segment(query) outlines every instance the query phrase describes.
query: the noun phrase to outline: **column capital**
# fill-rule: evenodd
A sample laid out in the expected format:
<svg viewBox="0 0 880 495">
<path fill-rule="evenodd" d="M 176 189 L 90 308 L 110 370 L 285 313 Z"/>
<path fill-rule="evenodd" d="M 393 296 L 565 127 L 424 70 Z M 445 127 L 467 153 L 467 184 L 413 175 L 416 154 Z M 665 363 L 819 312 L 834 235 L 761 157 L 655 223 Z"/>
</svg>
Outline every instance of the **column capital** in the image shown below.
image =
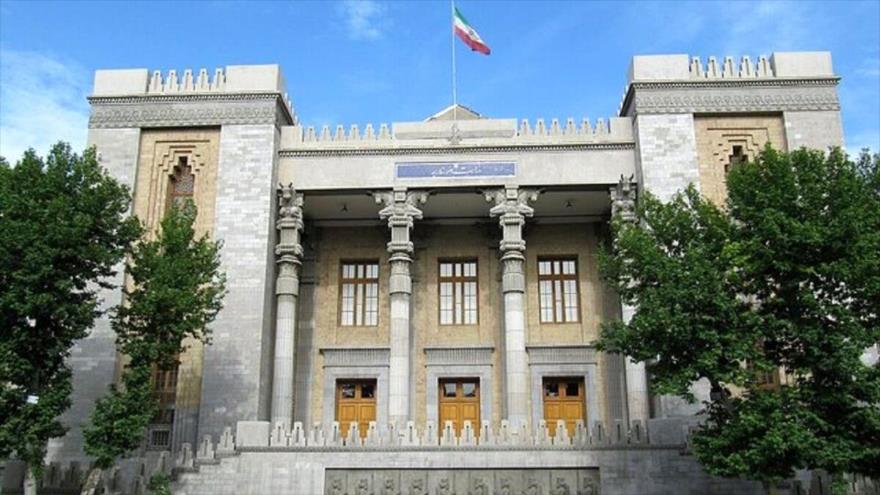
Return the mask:
<svg viewBox="0 0 880 495">
<path fill-rule="evenodd" d="M 489 210 L 490 217 L 498 217 L 504 235 L 499 245 L 505 259 L 513 257 L 522 258 L 522 253 L 525 249 L 525 242 L 522 238 L 521 232 L 526 218 L 534 216 L 534 210 L 528 203 L 536 201 L 540 192 L 538 189 L 524 188 L 519 188 L 515 186 L 507 186 L 503 188 L 484 191 L 484 196 L 487 202 L 495 204 Z"/>
<path fill-rule="evenodd" d="M 497 189 L 484 191 L 484 195 L 487 202 L 495 204 L 490 209 L 490 216 L 499 218 L 503 222 L 505 216 L 531 217 L 534 213 L 534 209 L 528 203 L 536 201 L 540 191 L 532 188 L 519 188 L 515 186 L 505 186 L 507 187 Z"/>
<path fill-rule="evenodd" d="M 610 188 L 610 193 L 612 208 L 612 217 L 619 217 L 626 222 L 634 222 L 636 219 L 636 206 L 637 190 L 633 175 L 626 177 L 621 174 L 618 184 Z"/>
<path fill-rule="evenodd" d="M 279 231 L 279 236 L 275 251 L 277 258 L 278 269 L 276 283 L 276 294 L 291 294 L 296 295 L 298 291 L 298 269 L 302 262 L 303 248 L 301 242 L 300 234 L 304 228 L 302 207 L 303 203 L 303 194 L 296 192 L 292 184 L 285 185 L 279 184 L 277 189 L 278 199 L 278 215 L 276 221 L 276 227 Z"/>
<path fill-rule="evenodd" d="M 396 188 L 391 191 L 384 191 L 372 193 L 376 203 L 385 206 L 379 212 L 380 218 L 388 221 L 388 225 L 392 232 L 391 239 L 387 246 L 389 251 L 392 255 L 392 261 L 401 260 L 409 260 L 409 256 L 414 249 L 409 237 L 409 231 L 413 228 L 414 220 L 423 218 L 423 213 L 417 206 L 426 203 L 429 193 L 425 191 L 409 191 L 404 188 Z"/>
</svg>

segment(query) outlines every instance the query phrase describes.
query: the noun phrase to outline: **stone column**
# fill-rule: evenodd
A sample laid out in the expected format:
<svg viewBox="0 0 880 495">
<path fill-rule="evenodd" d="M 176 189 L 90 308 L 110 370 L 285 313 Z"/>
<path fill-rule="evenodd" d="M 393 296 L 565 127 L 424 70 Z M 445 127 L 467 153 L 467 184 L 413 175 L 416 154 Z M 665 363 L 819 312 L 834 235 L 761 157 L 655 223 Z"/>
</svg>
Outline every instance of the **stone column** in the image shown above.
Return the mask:
<svg viewBox="0 0 880 495">
<path fill-rule="evenodd" d="M 522 230 L 526 217 L 531 217 L 535 211 L 527 204 L 537 199 L 538 192 L 534 190 L 520 190 L 513 185 L 505 188 L 485 193 L 486 200 L 495 204 L 490 210 L 490 216 L 498 217 L 502 233 L 500 247 L 502 267 L 502 288 L 504 304 L 504 362 L 506 386 L 505 403 L 505 417 L 513 424 L 529 424 L 529 394 L 527 359 L 525 345 L 526 338 L 524 256 L 525 242 L 522 236 Z"/>
<path fill-rule="evenodd" d="M 381 192 L 374 195 L 376 203 L 386 205 L 379 213 L 380 218 L 387 219 L 391 234 L 391 239 L 387 246 L 390 257 L 390 274 L 389 281 L 390 303 L 390 352 L 389 375 L 389 403 L 388 420 L 400 427 L 410 418 L 410 400 L 411 366 L 410 346 L 411 338 L 410 305 L 412 286 L 410 267 L 412 262 L 413 244 L 410 239 L 410 232 L 416 219 L 422 219 L 422 212 L 416 205 L 426 203 L 428 194 L 424 192 L 408 191 L 404 188 L 396 188 L 390 192 Z"/>
<path fill-rule="evenodd" d="M 296 310 L 299 287 L 299 275 L 303 250 L 300 240 L 300 234 L 303 229 L 302 194 L 296 192 L 292 185 L 278 187 L 278 218 L 275 225 L 280 234 L 275 250 L 278 268 L 275 287 L 276 301 L 276 323 L 271 414 L 272 425 L 282 421 L 286 427 L 291 428 L 293 410 Z"/>
<path fill-rule="evenodd" d="M 649 417 L 649 398 L 647 382 L 647 376 L 644 362 L 636 362 L 626 356 L 625 361 L 625 380 L 626 384 L 628 417 L 629 421 L 638 420 L 645 424 Z M 612 205 L 612 216 L 617 217 L 626 222 L 636 222 L 636 216 L 635 210 L 636 190 L 631 177 L 627 178 L 621 176 L 619 183 L 610 189 L 610 193 Z M 626 323 L 630 322 L 635 312 L 636 307 L 622 302 L 621 307 L 622 320 Z"/>
</svg>

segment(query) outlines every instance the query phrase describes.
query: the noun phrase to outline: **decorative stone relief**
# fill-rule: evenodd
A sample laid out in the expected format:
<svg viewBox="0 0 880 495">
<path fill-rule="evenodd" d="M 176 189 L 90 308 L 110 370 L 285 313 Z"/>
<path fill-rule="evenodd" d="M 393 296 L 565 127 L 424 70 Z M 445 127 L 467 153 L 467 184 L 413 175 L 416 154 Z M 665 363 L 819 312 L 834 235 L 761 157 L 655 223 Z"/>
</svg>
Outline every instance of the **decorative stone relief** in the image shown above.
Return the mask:
<svg viewBox="0 0 880 495">
<path fill-rule="evenodd" d="M 320 351 L 324 358 L 324 366 L 345 367 L 378 366 L 388 366 L 389 362 L 389 349 L 386 347 L 378 348 L 321 348 Z"/>
<path fill-rule="evenodd" d="M 574 364 L 597 363 L 596 351 L 592 346 L 586 345 L 528 345 L 527 348 L 530 364 Z"/>
<path fill-rule="evenodd" d="M 612 204 L 612 217 L 620 216 L 624 221 L 631 222 L 636 219 L 636 188 L 633 176 L 627 177 L 621 175 L 618 184 L 610 189 L 611 200 Z"/>
<path fill-rule="evenodd" d="M 430 469 L 403 469 L 399 470 L 327 469 L 325 476 L 325 495 L 332 495 L 549 495 L 600 495 L 600 474 L 597 468 L 587 469 L 459 469 L 452 470 Z"/>
<path fill-rule="evenodd" d="M 293 124 L 293 117 L 280 95 L 273 93 L 264 94 L 226 95 L 157 96 L 111 98 L 105 97 L 90 98 L 92 109 L 89 121 L 89 128 L 178 127 L 241 124 Z"/>
<path fill-rule="evenodd" d="M 835 85 L 836 81 L 826 86 L 794 87 L 779 88 L 770 86 L 748 87 L 740 87 L 735 84 L 727 84 L 713 87 L 707 84 L 691 83 L 682 83 L 665 85 L 633 83 L 623 105 L 626 114 L 648 114 L 754 112 L 797 111 L 818 110 L 839 111 L 840 105 Z"/>
</svg>

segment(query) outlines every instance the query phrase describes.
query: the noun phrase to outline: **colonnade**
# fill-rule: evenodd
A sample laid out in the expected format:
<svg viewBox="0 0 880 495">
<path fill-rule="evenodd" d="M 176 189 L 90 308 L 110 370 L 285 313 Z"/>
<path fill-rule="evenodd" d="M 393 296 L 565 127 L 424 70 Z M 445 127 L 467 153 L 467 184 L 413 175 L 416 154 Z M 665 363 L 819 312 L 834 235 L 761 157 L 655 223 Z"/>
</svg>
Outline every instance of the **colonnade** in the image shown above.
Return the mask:
<svg viewBox="0 0 880 495">
<path fill-rule="evenodd" d="M 529 398 L 528 361 L 526 349 L 525 288 L 524 268 L 526 243 L 522 235 L 523 225 L 535 213 L 530 204 L 538 198 L 539 190 L 509 186 L 485 191 L 484 197 L 491 205 L 487 214 L 498 219 L 502 235 L 500 246 L 502 270 L 504 357 L 503 361 L 505 385 L 503 417 L 516 424 L 529 422 Z M 411 273 L 413 246 L 410 235 L 416 221 L 423 218 L 421 207 L 429 198 L 428 191 L 396 189 L 374 193 L 375 202 L 383 207 L 378 212 L 380 219 L 387 221 L 391 236 L 387 246 L 390 257 L 389 287 L 390 303 L 390 350 L 388 396 L 388 421 L 401 425 L 411 419 L 410 394 L 412 376 L 412 359 L 410 355 L 412 278 Z M 295 355 L 296 310 L 303 250 L 300 237 L 303 227 L 303 195 L 295 191 L 291 184 L 278 189 L 278 216 L 276 224 L 279 234 L 276 252 L 278 266 L 276 284 L 276 325 L 271 418 L 273 424 L 280 422 L 290 427 L 292 423 Z M 628 419 L 648 419 L 647 385 L 643 363 L 635 363 L 627 358 L 626 373 Z M 634 207 L 635 194 L 629 182 L 622 179 L 620 184 L 611 190 L 613 213 L 629 215 Z M 622 307 L 624 319 L 632 314 L 632 308 Z"/>
</svg>

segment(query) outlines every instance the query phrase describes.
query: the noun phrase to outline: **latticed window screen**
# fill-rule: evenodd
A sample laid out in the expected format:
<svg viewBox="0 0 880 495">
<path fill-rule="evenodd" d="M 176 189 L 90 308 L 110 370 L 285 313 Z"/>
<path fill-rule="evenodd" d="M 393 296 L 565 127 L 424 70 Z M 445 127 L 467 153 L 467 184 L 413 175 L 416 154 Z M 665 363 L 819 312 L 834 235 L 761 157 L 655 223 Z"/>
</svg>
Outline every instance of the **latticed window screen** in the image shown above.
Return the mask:
<svg viewBox="0 0 880 495">
<path fill-rule="evenodd" d="M 547 323 L 566 323 L 579 321 L 579 304 L 576 260 L 572 258 L 558 258 L 554 259 L 538 259 L 539 296 L 540 308 L 540 321 Z"/>
<path fill-rule="evenodd" d="M 153 367 L 151 380 L 152 384 L 153 395 L 159 407 L 157 414 L 153 421 L 154 424 L 172 424 L 174 419 L 178 371 L 177 364 L 171 370 L 162 370 L 155 366 Z"/>
<path fill-rule="evenodd" d="M 172 205 L 180 206 L 187 200 L 192 199 L 194 191 L 194 185 L 195 179 L 186 155 L 178 158 L 178 163 L 174 169 L 174 174 L 171 176 L 168 193 L 168 200 L 167 205 L 169 209 Z"/>
<path fill-rule="evenodd" d="M 477 263 L 474 259 L 465 261 L 441 261 L 439 265 L 439 273 L 440 325 L 469 325 L 478 323 L 478 296 Z"/>
<path fill-rule="evenodd" d="M 341 326 L 374 326 L 378 324 L 378 262 L 347 262 L 342 264 L 340 283 L 341 288 L 340 321 Z"/>
</svg>

